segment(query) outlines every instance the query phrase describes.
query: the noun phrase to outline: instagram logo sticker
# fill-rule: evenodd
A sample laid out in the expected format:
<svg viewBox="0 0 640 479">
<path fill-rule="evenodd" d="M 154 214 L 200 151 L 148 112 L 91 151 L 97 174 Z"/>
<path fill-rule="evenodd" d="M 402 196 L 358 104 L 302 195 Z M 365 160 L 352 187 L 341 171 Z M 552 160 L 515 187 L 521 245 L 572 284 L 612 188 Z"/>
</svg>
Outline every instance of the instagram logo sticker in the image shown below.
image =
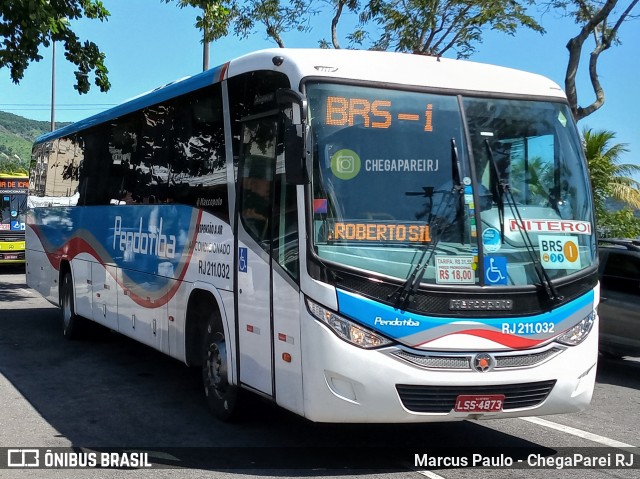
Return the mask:
<svg viewBox="0 0 640 479">
<path fill-rule="evenodd" d="M 354 178 L 359 173 L 361 166 L 361 160 L 357 153 L 352 150 L 346 149 L 341 149 L 334 153 L 331 158 L 331 169 L 333 174 L 338 178 L 344 180 L 349 180 Z"/>
</svg>

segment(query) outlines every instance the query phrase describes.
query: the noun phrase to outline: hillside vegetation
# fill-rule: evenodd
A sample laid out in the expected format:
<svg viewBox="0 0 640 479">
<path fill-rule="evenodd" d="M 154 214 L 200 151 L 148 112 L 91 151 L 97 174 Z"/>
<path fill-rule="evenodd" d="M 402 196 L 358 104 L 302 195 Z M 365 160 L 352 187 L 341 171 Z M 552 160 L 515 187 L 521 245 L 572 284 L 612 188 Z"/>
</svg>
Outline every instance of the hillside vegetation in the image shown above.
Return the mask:
<svg viewBox="0 0 640 479">
<path fill-rule="evenodd" d="M 32 145 L 36 138 L 50 130 L 50 123 L 46 121 L 40 121 L 32 120 L 10 113 L 0 111 L 0 172 L 7 173 L 28 172 L 30 158 Z"/>
</svg>

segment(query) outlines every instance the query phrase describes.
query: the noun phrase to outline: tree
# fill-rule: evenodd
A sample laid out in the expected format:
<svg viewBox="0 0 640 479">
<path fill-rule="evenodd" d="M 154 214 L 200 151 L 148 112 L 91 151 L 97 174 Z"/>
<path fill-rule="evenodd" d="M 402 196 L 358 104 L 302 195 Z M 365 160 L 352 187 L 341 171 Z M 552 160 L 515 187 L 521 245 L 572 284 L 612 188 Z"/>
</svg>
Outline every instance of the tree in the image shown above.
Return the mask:
<svg viewBox="0 0 640 479">
<path fill-rule="evenodd" d="M 253 30 L 257 22 L 264 25 L 268 37 L 273 39 L 281 49 L 285 46 L 282 34 L 295 29 L 300 32 L 306 32 L 310 30 L 309 20 L 315 11 L 311 7 L 311 3 L 306 0 L 291 0 L 284 2 L 277 0 L 248 0 L 238 7 L 235 19 L 235 33 L 245 39 Z"/>
<path fill-rule="evenodd" d="M 603 106 L 605 102 L 605 92 L 600 80 L 598 69 L 598 63 L 601 54 L 612 46 L 620 43 L 619 34 L 620 28 L 625 21 L 633 18 L 632 12 L 637 5 L 639 0 L 634 0 L 627 2 L 618 2 L 618 0 L 555 0 L 550 3 L 552 7 L 565 10 L 569 16 L 573 18 L 580 28 L 579 33 L 568 41 L 566 46 L 569 52 L 569 58 L 565 78 L 565 89 L 574 117 L 578 121 L 588 116 Z M 585 106 L 580 106 L 576 85 L 576 79 L 585 43 L 590 37 L 593 41 L 593 48 L 589 56 L 588 71 L 589 76 L 595 98 L 591 103 Z"/>
<path fill-rule="evenodd" d="M 584 139 L 584 145 L 594 196 L 594 204 L 599 227 L 609 232 L 614 231 L 620 231 L 622 227 L 626 233 L 622 236 L 640 236 L 640 220 L 633 221 L 633 213 L 608 212 L 607 201 L 612 199 L 622 203 L 629 208 L 640 209 L 640 183 L 632 178 L 631 174 L 640 174 L 640 165 L 630 164 L 620 164 L 621 155 L 628 151 L 626 144 L 614 143 L 615 133 L 606 130 L 596 131 L 585 127 L 582 132 Z M 630 234 L 635 226 L 636 234 Z"/>
<path fill-rule="evenodd" d="M 166 4 L 177 2 L 179 8 L 192 7 L 201 10 L 202 14 L 197 16 L 195 26 L 203 32 L 203 42 L 209 43 L 227 35 L 232 20 L 237 14 L 237 6 L 234 0 L 227 1 L 223 0 L 163 0 Z"/>
<path fill-rule="evenodd" d="M 31 62 L 40 61 L 43 57 L 38 53 L 41 46 L 47 47 L 54 41 L 64 45 L 66 59 L 78 67 L 75 72 L 76 82 L 75 89 L 80 93 L 86 93 L 90 90 L 89 74 L 93 71 L 95 83 L 103 92 L 109 90 L 108 70 L 104 64 L 105 56 L 94 42 L 86 41 L 82 42 L 71 28 L 70 21 L 84 17 L 104 21 L 110 15 L 100 0 L 14 0 L 0 2 L 0 68 L 8 66 L 12 81 L 17 84 L 24 76 L 25 70 Z"/>
<path fill-rule="evenodd" d="M 331 23 L 331 44 L 326 39 L 319 40 L 320 48 L 329 48 L 332 44 L 335 49 L 340 49 L 341 47 L 338 32 L 338 24 L 344 11 L 345 6 L 351 12 L 355 13 L 359 12 L 360 4 L 359 0 L 330 0 L 332 6 L 333 12 Z M 366 33 L 361 27 L 347 37 L 352 43 L 361 44 L 366 36 Z"/>
<path fill-rule="evenodd" d="M 10 156 L 1 151 L 0 152 L 0 172 L 11 175 L 14 174 L 28 174 L 28 165 L 25 165 L 18 157 L 14 156 Z"/>
<path fill-rule="evenodd" d="M 526 7 L 533 4 L 533 0 L 516 1 L 512 0 L 448 0 L 443 2 L 432 0 L 369 0 L 366 4 L 357 0 L 326 0 L 323 7 L 319 3 L 308 0 L 249 0 L 242 2 L 235 0 L 176 0 L 181 7 L 188 6 L 203 8 L 208 5 L 218 5 L 223 13 L 224 24 L 211 39 L 215 39 L 227 34 L 229 27 L 233 25 L 234 33 L 242 38 L 248 36 L 258 24 L 264 25 L 268 37 L 273 39 L 280 48 L 286 46 L 282 34 L 291 31 L 308 32 L 310 19 L 328 5 L 332 12 L 330 25 L 331 41 L 320 40 L 320 46 L 326 48 L 340 48 L 338 24 L 345 10 L 358 15 L 361 21 L 354 31 L 346 36 L 351 46 L 362 45 L 368 41 L 373 49 L 393 50 L 438 56 L 451 50 L 457 52 L 457 56 L 466 58 L 475 51 L 475 45 L 481 42 L 483 29 L 489 27 L 512 35 L 522 26 L 543 32 L 543 28 L 530 16 L 526 14 Z M 206 28 L 205 22 L 200 21 L 195 24 L 201 29 Z M 162 0 L 169 3 L 175 0 Z"/>
<path fill-rule="evenodd" d="M 369 0 L 362 19 L 375 23 L 383 31 L 374 42 L 374 48 L 382 50 L 394 49 L 398 51 L 435 56 L 440 56 L 452 50 L 456 52 L 458 58 L 467 58 L 475 52 L 475 45 L 482 42 L 483 30 L 488 27 L 512 35 L 521 27 L 526 27 L 542 33 L 544 29 L 530 16 L 526 14 L 526 7 L 534 3 L 530 0 L 518 1 L 470 0 Z"/>
<path fill-rule="evenodd" d="M 603 237 L 620 238 L 640 238 L 640 219 L 634 215 L 634 212 L 628 209 L 620 209 L 616 211 L 607 211 L 598 219 L 598 228 L 599 232 Z"/>
</svg>

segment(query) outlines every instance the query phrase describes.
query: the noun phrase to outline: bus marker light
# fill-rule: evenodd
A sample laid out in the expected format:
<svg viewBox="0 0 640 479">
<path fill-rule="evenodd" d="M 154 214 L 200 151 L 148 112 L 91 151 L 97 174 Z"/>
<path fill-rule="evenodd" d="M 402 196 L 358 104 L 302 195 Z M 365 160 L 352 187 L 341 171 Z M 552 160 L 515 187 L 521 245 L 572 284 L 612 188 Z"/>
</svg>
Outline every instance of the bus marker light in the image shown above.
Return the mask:
<svg viewBox="0 0 640 479">
<path fill-rule="evenodd" d="M 172 316 L 169 316 L 168 319 L 171 323 L 172 322 L 176 319 Z"/>
<path fill-rule="evenodd" d="M 294 344 L 294 337 L 286 335 L 285 333 L 278 333 L 278 338 L 279 340 L 290 344 Z"/>
<path fill-rule="evenodd" d="M 292 358 L 291 354 L 287 353 L 283 353 L 282 356 L 282 358 L 285 362 L 290 363 L 292 362 Z"/>
</svg>

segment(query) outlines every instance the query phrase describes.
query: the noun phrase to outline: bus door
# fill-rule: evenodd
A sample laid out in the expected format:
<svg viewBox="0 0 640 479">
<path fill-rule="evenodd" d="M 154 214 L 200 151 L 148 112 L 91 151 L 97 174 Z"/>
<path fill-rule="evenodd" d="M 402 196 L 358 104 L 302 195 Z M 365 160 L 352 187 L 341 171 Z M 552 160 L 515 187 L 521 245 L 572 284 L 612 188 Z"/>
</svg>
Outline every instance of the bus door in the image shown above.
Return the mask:
<svg viewBox="0 0 640 479">
<path fill-rule="evenodd" d="M 277 154 L 277 115 L 268 115 L 246 121 L 243 126 L 242 150 L 238 173 L 238 182 L 237 260 L 237 314 L 240 373 L 240 382 L 270 396 L 274 395 L 273 378 L 273 319 L 271 255 L 275 170 Z"/>
</svg>

